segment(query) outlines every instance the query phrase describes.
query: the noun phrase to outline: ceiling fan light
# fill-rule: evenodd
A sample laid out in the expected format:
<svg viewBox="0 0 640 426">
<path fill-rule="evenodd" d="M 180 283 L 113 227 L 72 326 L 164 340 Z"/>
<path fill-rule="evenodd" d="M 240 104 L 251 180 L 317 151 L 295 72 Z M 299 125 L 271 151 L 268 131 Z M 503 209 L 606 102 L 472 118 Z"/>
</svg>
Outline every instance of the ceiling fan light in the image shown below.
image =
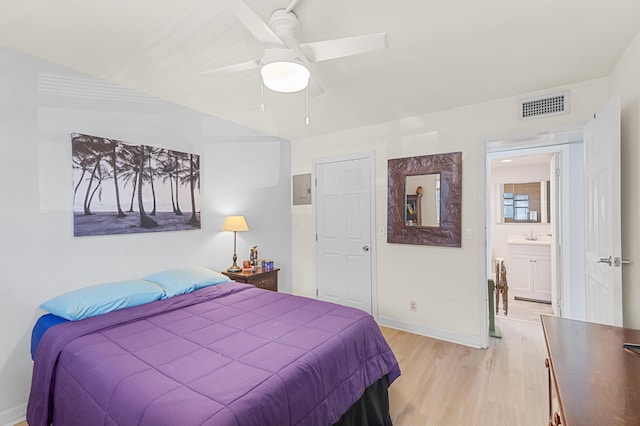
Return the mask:
<svg viewBox="0 0 640 426">
<path fill-rule="evenodd" d="M 288 93 L 297 92 L 306 88 L 309 82 L 310 72 L 304 65 L 295 62 L 287 61 L 275 61 L 263 65 L 260 71 L 264 85 L 268 88 L 274 91 Z"/>
</svg>

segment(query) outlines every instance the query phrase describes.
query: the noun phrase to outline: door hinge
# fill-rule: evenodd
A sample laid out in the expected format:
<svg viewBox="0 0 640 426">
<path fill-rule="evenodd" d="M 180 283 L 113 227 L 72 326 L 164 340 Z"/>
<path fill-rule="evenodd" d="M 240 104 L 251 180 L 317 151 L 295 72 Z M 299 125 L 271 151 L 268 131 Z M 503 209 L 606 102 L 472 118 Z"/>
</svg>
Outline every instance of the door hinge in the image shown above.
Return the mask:
<svg viewBox="0 0 640 426">
<path fill-rule="evenodd" d="M 555 169 L 555 174 L 556 176 L 560 176 L 560 169 L 558 168 Z"/>
<path fill-rule="evenodd" d="M 316 232 L 315 237 L 316 243 L 318 240 L 318 235 Z"/>
<path fill-rule="evenodd" d="M 320 297 L 319 296 L 319 292 L 317 287 L 316 289 L 316 298 Z"/>
</svg>

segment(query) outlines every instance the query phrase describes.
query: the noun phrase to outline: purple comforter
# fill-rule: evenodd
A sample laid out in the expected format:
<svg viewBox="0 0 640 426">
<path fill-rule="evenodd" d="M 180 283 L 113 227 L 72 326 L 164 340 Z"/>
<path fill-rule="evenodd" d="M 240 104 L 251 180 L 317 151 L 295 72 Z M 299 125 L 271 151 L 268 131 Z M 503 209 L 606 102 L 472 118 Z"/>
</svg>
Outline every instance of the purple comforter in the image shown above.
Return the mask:
<svg viewBox="0 0 640 426">
<path fill-rule="evenodd" d="M 390 383 L 400 375 L 398 364 L 373 318 L 363 311 L 311 299 L 262 290 L 246 284 L 225 283 L 180 296 L 79 321 L 60 324 L 46 332 L 37 349 L 27 415 L 29 425 L 139 425 L 326 425 L 335 423 L 371 384 L 387 374 Z"/>
</svg>

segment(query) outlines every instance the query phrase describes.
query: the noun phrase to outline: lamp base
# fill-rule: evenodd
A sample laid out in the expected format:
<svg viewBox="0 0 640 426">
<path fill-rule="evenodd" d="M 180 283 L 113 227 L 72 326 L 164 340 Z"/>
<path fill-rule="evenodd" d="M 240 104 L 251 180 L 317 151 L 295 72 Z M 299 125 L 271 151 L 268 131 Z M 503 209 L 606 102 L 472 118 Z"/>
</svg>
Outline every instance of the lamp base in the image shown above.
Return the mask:
<svg viewBox="0 0 640 426">
<path fill-rule="evenodd" d="M 236 236 L 236 232 L 234 230 L 234 253 L 232 258 L 233 262 L 232 267 L 231 265 L 228 269 L 227 267 L 227 272 L 241 272 L 242 268 L 237 265 L 236 243 L 235 236 Z"/>
</svg>

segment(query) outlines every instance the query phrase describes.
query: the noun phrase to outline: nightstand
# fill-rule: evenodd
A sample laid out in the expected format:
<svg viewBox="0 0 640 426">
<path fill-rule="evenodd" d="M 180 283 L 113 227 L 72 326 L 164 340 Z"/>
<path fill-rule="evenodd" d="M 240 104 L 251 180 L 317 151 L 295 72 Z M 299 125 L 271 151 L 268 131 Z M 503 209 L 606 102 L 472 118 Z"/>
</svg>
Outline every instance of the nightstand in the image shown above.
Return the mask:
<svg viewBox="0 0 640 426">
<path fill-rule="evenodd" d="M 232 272 L 224 271 L 223 274 L 227 276 L 232 280 L 238 282 L 251 284 L 259 288 L 278 292 L 278 274 L 279 268 L 275 268 L 270 270 L 257 269 L 256 272 Z"/>
</svg>

